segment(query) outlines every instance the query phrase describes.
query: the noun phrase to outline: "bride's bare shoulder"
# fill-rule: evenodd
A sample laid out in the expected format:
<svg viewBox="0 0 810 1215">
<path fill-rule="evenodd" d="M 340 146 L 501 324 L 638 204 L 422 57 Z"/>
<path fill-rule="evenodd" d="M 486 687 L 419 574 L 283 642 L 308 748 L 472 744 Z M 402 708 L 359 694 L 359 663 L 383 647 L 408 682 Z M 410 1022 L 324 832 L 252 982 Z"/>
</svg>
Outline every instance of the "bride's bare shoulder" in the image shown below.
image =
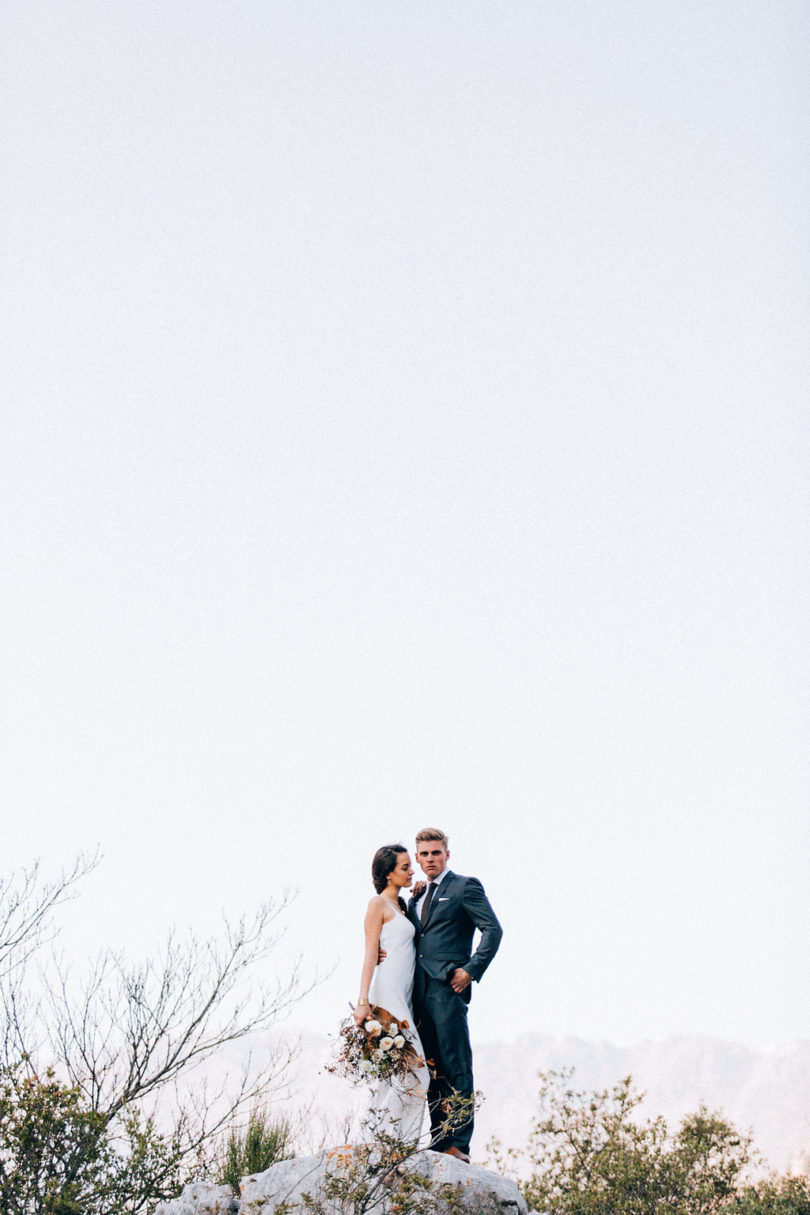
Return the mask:
<svg viewBox="0 0 810 1215">
<path fill-rule="evenodd" d="M 367 916 L 372 915 L 384 920 L 391 918 L 395 913 L 389 901 L 379 894 L 375 894 L 369 901 L 367 912 Z"/>
</svg>

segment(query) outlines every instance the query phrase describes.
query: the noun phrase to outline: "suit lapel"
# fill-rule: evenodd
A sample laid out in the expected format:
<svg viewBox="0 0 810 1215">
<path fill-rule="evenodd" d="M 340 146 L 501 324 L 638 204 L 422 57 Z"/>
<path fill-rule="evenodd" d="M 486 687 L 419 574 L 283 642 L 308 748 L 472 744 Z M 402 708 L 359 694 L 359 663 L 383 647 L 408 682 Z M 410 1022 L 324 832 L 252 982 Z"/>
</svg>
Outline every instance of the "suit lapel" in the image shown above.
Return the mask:
<svg viewBox="0 0 810 1215">
<path fill-rule="evenodd" d="M 435 890 L 433 899 L 430 906 L 426 923 L 422 931 L 425 931 L 430 925 L 434 917 L 440 898 L 446 898 L 448 894 L 455 875 L 450 871 L 446 871 L 444 878 Z"/>
</svg>

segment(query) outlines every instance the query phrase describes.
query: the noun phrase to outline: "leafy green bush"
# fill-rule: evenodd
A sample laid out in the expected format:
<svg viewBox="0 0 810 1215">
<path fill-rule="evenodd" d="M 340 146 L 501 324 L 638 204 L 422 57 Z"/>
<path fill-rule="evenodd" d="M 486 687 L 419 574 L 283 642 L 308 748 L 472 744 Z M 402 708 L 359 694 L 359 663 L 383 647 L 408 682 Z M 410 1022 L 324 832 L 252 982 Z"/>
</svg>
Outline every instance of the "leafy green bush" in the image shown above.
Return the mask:
<svg viewBox="0 0 810 1215">
<path fill-rule="evenodd" d="M 810 1176 L 773 1176 L 754 1185 L 748 1186 L 735 1196 L 734 1202 L 728 1207 L 728 1215 L 810 1215 Z"/>
<path fill-rule="evenodd" d="M 718 1116 L 703 1109 L 685 1119 L 673 1135 L 662 1118 L 642 1121 L 636 1111 L 644 1096 L 633 1089 L 629 1076 L 611 1089 L 593 1093 L 577 1092 L 570 1085 L 572 1070 L 540 1075 L 541 1116 L 530 1134 L 527 1154 L 532 1168 L 531 1177 L 518 1182 L 530 1209 L 557 1215 L 697 1215 L 716 1215 L 734 1194 L 750 1159 L 750 1140 Z M 491 1145 L 496 1165 L 502 1169 L 517 1160 L 518 1152 L 502 1150 L 497 1142 Z"/>
<path fill-rule="evenodd" d="M 0 1081 L 0 1208 L 9 1215 L 23 1215 L 40 1211 L 55 1215 L 80 1215 L 88 1194 L 96 1188 L 103 1173 L 105 1118 L 96 1112 L 82 1108 L 77 1090 L 61 1088 L 50 1072 L 43 1082 L 36 1077 L 23 1076 L 16 1070 L 4 1072 Z"/>
<path fill-rule="evenodd" d="M 134 1215 L 179 1192 L 179 1154 L 175 1146 L 157 1133 L 151 1121 L 130 1110 L 113 1119 L 88 1107 L 78 1089 L 61 1085 L 51 1070 L 42 1079 L 20 1067 L 0 1069 L 0 1209 L 6 1215 L 106 1215 L 113 1210 L 118 1215 Z"/>
</svg>

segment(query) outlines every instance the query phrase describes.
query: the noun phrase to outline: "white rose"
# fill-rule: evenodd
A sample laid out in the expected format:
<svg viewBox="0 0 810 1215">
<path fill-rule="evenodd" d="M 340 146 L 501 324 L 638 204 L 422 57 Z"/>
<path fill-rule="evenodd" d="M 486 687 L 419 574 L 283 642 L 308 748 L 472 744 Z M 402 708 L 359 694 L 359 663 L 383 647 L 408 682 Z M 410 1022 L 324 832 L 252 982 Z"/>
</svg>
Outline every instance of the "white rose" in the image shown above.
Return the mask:
<svg viewBox="0 0 810 1215">
<path fill-rule="evenodd" d="M 405 1038 L 401 1035 L 399 1035 L 394 1038 L 393 1043 L 394 1047 L 401 1049 L 405 1044 Z"/>
<path fill-rule="evenodd" d="M 359 1066 L 361 1072 L 367 1074 L 373 1071 L 373 1066 L 371 1062 L 366 1059 L 362 1059 Z"/>
<path fill-rule="evenodd" d="M 379 1049 L 383 1051 L 390 1050 L 393 1044 L 393 1040 L 390 1036 L 386 1036 L 381 1039 L 379 1043 Z"/>
<path fill-rule="evenodd" d="M 377 1063 L 381 1062 L 384 1058 L 384 1052 L 380 1049 L 375 1049 L 372 1055 L 372 1060 Z"/>
<path fill-rule="evenodd" d="M 368 1033 L 373 1036 L 379 1035 L 382 1031 L 382 1026 L 377 1020 L 370 1020 L 365 1023 L 365 1028 Z"/>
</svg>

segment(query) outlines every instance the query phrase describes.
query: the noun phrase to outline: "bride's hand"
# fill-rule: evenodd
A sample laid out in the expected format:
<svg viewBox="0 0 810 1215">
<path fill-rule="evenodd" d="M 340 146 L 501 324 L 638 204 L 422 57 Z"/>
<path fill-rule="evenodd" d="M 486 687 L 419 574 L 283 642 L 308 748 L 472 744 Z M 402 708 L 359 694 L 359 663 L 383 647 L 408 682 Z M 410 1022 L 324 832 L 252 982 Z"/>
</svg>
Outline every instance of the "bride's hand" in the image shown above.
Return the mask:
<svg viewBox="0 0 810 1215">
<path fill-rule="evenodd" d="M 426 883 L 420 879 L 413 886 L 411 893 L 413 901 L 416 902 L 423 894 L 426 888 Z"/>
<path fill-rule="evenodd" d="M 370 1006 L 368 1004 L 354 1008 L 353 1017 L 356 1025 L 359 1026 L 363 1024 L 370 1014 Z"/>
</svg>

